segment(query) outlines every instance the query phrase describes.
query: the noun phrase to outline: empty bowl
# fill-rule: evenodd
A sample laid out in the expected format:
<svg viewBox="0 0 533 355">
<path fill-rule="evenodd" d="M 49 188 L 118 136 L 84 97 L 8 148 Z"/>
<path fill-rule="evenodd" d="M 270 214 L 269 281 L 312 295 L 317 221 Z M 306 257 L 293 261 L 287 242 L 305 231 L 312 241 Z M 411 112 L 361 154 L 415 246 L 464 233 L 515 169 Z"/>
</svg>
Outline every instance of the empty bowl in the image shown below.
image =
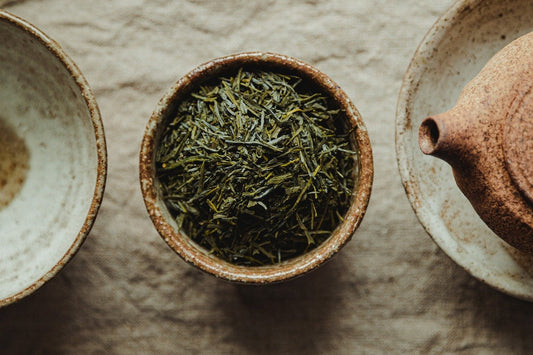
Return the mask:
<svg viewBox="0 0 533 355">
<path fill-rule="evenodd" d="M 9 304 L 30 294 L 55 275 L 71 259 L 87 236 L 98 212 L 104 189 L 106 174 L 106 148 L 103 128 L 97 104 L 85 79 L 72 60 L 68 58 L 59 45 L 34 26 L 4 11 L 0 11 L 0 244 L 0 307 Z"/>
<path fill-rule="evenodd" d="M 255 52 L 236 54 L 212 60 L 195 68 L 173 85 L 160 101 L 148 122 L 142 142 L 140 154 L 140 179 L 142 192 L 147 210 L 158 232 L 168 245 L 187 262 L 208 273 L 226 280 L 251 284 L 263 284 L 287 280 L 301 275 L 320 266 L 334 255 L 349 241 L 365 214 L 370 195 L 373 176 L 372 152 L 367 131 L 359 113 L 344 91 L 327 76 L 308 64 L 287 56 L 272 53 Z M 222 76 L 236 74 L 241 67 L 253 71 L 262 70 L 296 75 L 324 94 L 337 107 L 344 112 L 338 123 L 350 131 L 349 136 L 351 143 L 359 152 L 358 162 L 354 162 L 358 182 L 351 191 L 351 201 L 341 223 L 340 222 L 327 239 L 313 249 L 295 257 L 269 265 L 254 266 L 244 265 L 236 265 L 214 255 L 191 239 L 178 225 L 162 198 L 156 174 L 156 152 L 160 144 L 162 133 L 169 121 L 176 113 L 177 107 L 187 95 L 204 84 Z"/>
</svg>

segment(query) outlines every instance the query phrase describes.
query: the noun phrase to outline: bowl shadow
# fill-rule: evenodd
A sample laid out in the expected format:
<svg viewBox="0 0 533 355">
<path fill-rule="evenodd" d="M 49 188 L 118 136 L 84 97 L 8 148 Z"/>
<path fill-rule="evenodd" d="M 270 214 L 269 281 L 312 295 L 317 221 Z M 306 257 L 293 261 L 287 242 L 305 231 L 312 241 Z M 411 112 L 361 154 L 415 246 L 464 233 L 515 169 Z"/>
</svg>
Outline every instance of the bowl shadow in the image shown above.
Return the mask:
<svg viewBox="0 0 533 355">
<path fill-rule="evenodd" d="M 433 282 L 429 282 L 422 294 L 423 304 L 430 304 L 439 309 L 443 310 L 442 305 L 453 301 L 453 309 L 447 309 L 448 314 L 443 315 L 441 311 L 435 310 L 442 316 L 453 320 L 453 326 L 447 329 L 446 344 L 447 351 L 458 352 L 480 351 L 485 350 L 490 351 L 496 345 L 508 351 L 515 353 L 533 353 L 533 339 L 530 335 L 533 331 L 533 303 L 518 299 L 501 292 L 474 278 L 457 265 L 452 265 L 452 261 L 448 260 L 440 266 L 449 265 L 448 270 L 440 270 L 441 274 L 433 278 Z M 443 285 L 446 285 L 446 289 L 442 289 Z M 435 292 L 439 290 L 444 292 Z"/>
<path fill-rule="evenodd" d="M 473 318 L 477 319 L 482 329 L 485 328 L 485 332 L 499 338 L 501 343 L 506 345 L 508 349 L 512 349 L 519 353 L 531 353 L 533 350 L 533 339 L 531 335 L 533 331 L 533 324 L 530 319 L 533 319 L 533 303 L 514 298 L 491 288 L 488 286 L 476 280 L 474 285 L 470 291 L 471 295 L 467 302 L 467 306 L 472 309 L 471 313 Z"/>
<path fill-rule="evenodd" d="M 76 307 L 75 300 L 70 296 L 72 285 L 67 272 L 63 272 L 49 281 L 34 293 L 17 302 L 0 309 L 0 344 L 2 344 L 2 352 L 11 354 L 20 353 L 35 353 L 61 353 L 61 345 L 69 343 L 68 335 L 73 321 Z"/>
</svg>

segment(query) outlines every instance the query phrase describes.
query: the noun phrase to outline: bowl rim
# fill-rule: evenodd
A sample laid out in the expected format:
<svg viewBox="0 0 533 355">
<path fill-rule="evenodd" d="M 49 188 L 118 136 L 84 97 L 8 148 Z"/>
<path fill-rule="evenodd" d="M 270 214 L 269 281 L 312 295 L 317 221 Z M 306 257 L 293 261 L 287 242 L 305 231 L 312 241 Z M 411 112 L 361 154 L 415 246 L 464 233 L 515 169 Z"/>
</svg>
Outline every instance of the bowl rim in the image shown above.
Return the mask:
<svg viewBox="0 0 533 355">
<path fill-rule="evenodd" d="M 139 160 L 139 174 L 141 190 L 147 211 L 157 231 L 171 249 L 187 262 L 205 272 L 228 281 L 251 284 L 264 284 L 283 281 L 300 276 L 316 268 L 332 257 L 348 242 L 359 225 L 366 211 L 370 197 L 373 180 L 373 160 L 369 136 L 360 114 L 345 92 L 327 76 L 312 66 L 293 57 L 269 52 L 243 52 L 213 59 L 198 66 L 179 79 L 163 96 L 149 119 L 142 139 Z M 351 125 L 356 127 L 356 138 L 360 151 L 360 181 L 344 221 L 335 230 L 330 237 L 319 246 L 306 254 L 274 265 L 251 267 L 235 265 L 201 251 L 192 244 L 190 239 L 174 229 L 165 219 L 158 205 L 160 201 L 154 181 L 154 167 L 153 163 L 155 136 L 170 106 L 182 90 L 187 90 L 190 86 L 216 76 L 225 69 L 248 65 L 260 66 L 265 64 L 299 73 L 314 82 L 345 109 Z"/>
<path fill-rule="evenodd" d="M 105 134 L 100 112 L 95 98 L 91 90 L 87 81 L 80 70 L 74 62 L 64 51 L 59 44 L 48 36 L 35 26 L 27 21 L 4 10 L 0 9 L 0 21 L 9 23 L 36 39 L 42 45 L 46 47 L 48 51 L 58 59 L 74 80 L 79 89 L 88 109 L 93 127 L 96 142 L 97 162 L 97 173 L 94 190 L 91 203 L 86 217 L 75 239 L 65 254 L 61 257 L 57 263 L 40 278 L 29 286 L 13 295 L 0 300 L 0 308 L 16 302 L 33 293 L 51 279 L 58 274 L 61 269 L 68 263 L 77 252 L 87 237 L 93 225 L 100 207 L 104 193 L 107 175 L 107 152 Z"/>
<path fill-rule="evenodd" d="M 440 43 L 446 36 L 448 31 L 459 22 L 467 14 L 475 8 L 484 4 L 482 0 L 458 0 L 447 9 L 433 24 L 420 42 L 414 54 L 404 75 L 398 98 L 396 110 L 396 122 L 395 143 L 397 164 L 406 195 L 417 218 L 425 231 L 439 248 L 455 263 L 477 280 L 501 292 L 526 301 L 533 301 L 533 296 L 520 290 L 509 288 L 501 280 L 483 270 L 467 259 L 461 257 L 452 251 L 452 247 L 448 245 L 447 239 L 442 237 L 438 230 L 434 226 L 432 220 L 433 212 L 424 206 L 424 197 L 419 192 L 418 182 L 411 173 L 414 169 L 409 158 L 410 154 L 404 137 L 412 129 L 411 108 L 411 103 L 417 91 L 418 85 L 424 74 L 426 62 L 434 51 L 435 43 Z"/>
</svg>

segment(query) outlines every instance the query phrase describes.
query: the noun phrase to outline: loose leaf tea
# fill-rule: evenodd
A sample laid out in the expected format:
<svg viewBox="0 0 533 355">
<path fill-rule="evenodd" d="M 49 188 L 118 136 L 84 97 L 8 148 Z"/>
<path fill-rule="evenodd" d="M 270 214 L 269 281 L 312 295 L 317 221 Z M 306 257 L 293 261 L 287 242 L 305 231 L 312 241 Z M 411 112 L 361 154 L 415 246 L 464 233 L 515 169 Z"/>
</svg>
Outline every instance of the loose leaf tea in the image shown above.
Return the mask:
<svg viewBox="0 0 533 355">
<path fill-rule="evenodd" d="M 199 88 L 182 101 L 165 128 L 156 155 L 156 173 L 163 198 L 181 230 L 211 253 L 234 264 L 252 266 L 272 264 L 298 256 L 316 247 L 325 240 L 342 220 L 348 207 L 358 168 L 358 154 L 353 149 L 348 138 L 351 133 L 343 127 L 344 113 L 330 105 L 328 98 L 319 92 L 310 91 L 302 79 L 296 76 L 260 71 L 246 71 L 241 69 L 233 76 L 224 77 Z"/>
</svg>

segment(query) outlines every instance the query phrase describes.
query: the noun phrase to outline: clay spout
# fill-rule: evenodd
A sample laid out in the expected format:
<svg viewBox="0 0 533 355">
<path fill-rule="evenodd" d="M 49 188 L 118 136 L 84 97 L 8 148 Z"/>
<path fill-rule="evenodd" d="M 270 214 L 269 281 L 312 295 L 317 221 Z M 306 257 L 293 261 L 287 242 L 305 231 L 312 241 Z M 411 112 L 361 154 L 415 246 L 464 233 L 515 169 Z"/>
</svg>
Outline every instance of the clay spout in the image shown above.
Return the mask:
<svg viewBox="0 0 533 355">
<path fill-rule="evenodd" d="M 466 120 L 461 120 L 453 110 L 451 110 L 443 113 L 425 118 L 421 124 L 419 131 L 419 146 L 422 152 L 427 155 L 431 155 L 437 157 L 446 161 L 453 166 L 455 161 L 459 159 L 463 160 L 465 156 L 465 146 L 468 142 L 468 135 L 469 127 L 464 127 Z"/>
</svg>

